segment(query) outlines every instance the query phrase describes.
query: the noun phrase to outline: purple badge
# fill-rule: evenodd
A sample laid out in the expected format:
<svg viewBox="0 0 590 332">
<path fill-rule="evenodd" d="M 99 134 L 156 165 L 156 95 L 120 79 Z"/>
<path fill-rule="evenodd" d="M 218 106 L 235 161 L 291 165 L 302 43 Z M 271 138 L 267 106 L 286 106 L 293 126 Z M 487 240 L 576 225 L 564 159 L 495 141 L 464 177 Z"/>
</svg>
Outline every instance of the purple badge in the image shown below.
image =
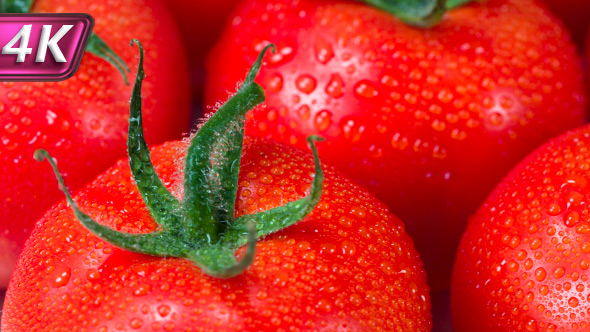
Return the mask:
<svg viewBox="0 0 590 332">
<path fill-rule="evenodd" d="M 60 81 L 71 77 L 78 69 L 94 25 L 94 20 L 89 14 L 0 14 L 0 81 Z"/>
</svg>

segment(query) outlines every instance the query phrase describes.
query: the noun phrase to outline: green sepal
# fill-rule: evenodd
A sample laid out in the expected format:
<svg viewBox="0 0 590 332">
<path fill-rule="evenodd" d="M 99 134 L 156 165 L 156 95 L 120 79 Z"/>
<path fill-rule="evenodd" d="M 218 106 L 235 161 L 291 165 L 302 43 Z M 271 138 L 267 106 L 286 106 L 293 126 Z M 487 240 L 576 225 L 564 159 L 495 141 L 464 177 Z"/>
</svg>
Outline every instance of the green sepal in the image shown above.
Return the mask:
<svg viewBox="0 0 590 332">
<path fill-rule="evenodd" d="M 152 163 L 149 149 L 144 137 L 143 128 L 142 105 L 141 88 L 142 90 L 142 82 L 145 76 L 143 65 L 144 53 L 142 44 L 135 39 L 131 41 L 131 47 L 135 42 L 138 46 L 140 51 L 138 69 L 130 103 L 129 127 L 127 144 L 130 167 L 136 184 L 143 199 L 155 221 L 164 229 L 176 232 L 180 232 L 180 228 L 182 217 L 180 212 L 181 204 L 169 191 L 163 184 L 156 172 Z"/>
<path fill-rule="evenodd" d="M 203 230 L 207 236 L 205 240 L 209 243 L 215 243 L 219 241 L 219 234 L 223 232 L 223 226 L 228 224 L 233 220 L 243 139 L 245 115 L 251 109 L 265 100 L 263 89 L 254 80 L 266 51 L 275 46 L 271 44 L 264 48 L 247 75 L 246 79 L 234 95 L 224 104 L 217 111 L 200 129 L 192 140 L 187 152 L 184 173 L 184 191 L 183 204 L 184 218 L 183 229 L 187 239 L 200 237 Z"/>
<path fill-rule="evenodd" d="M 445 13 L 445 0 L 362 0 L 362 1 L 392 14 L 404 22 L 410 25 L 423 28 L 431 27 L 437 24 Z"/>
<path fill-rule="evenodd" d="M 256 227 L 252 221 L 245 223 L 245 231 L 246 241 L 243 242 L 248 245 L 246 253 L 240 261 L 236 261 L 234 253 L 236 246 L 212 246 L 206 247 L 200 250 L 189 253 L 188 258 L 194 262 L 207 274 L 215 277 L 224 279 L 231 278 L 240 274 L 253 263 L 255 256 L 255 251 L 257 236 Z"/>
<path fill-rule="evenodd" d="M 307 138 L 307 142 L 311 149 L 313 154 L 315 169 L 315 173 L 313 178 L 309 195 L 296 201 L 290 202 L 285 205 L 281 206 L 265 211 L 249 215 L 244 215 L 236 219 L 224 234 L 223 242 L 230 244 L 237 248 L 243 245 L 247 242 L 247 225 L 255 220 L 258 236 L 262 237 L 271 234 L 288 227 L 300 221 L 312 211 L 319 202 L 322 194 L 322 190 L 324 175 L 315 143 L 317 141 L 323 141 L 324 138 L 312 135 Z"/>
<path fill-rule="evenodd" d="M 114 244 L 124 249 L 135 252 L 158 256 L 166 256 L 185 257 L 186 249 L 183 245 L 179 245 L 177 240 L 171 236 L 162 232 L 158 232 L 146 234 L 131 234 L 117 231 L 98 223 L 85 213 L 80 210 L 78 206 L 72 198 L 70 193 L 66 186 L 55 162 L 48 152 L 42 149 L 37 149 L 34 154 L 34 159 L 40 162 L 46 160 L 49 162 L 58 181 L 60 189 L 64 194 L 68 203 L 79 221 L 89 230 L 104 241 Z"/>
<path fill-rule="evenodd" d="M 125 84 L 128 85 L 127 73 L 130 71 L 128 67 L 122 59 L 96 34 L 92 33 L 87 44 L 86 51 L 99 57 L 103 59 L 111 64 L 120 72 L 123 77 Z"/>
<path fill-rule="evenodd" d="M 23 14 L 29 12 L 33 2 L 33 0 L 0 0 L 0 13 L 8 13 Z"/>
<path fill-rule="evenodd" d="M 446 6 L 447 10 L 456 8 L 464 5 L 471 2 L 478 1 L 476 0 L 446 0 Z"/>
</svg>

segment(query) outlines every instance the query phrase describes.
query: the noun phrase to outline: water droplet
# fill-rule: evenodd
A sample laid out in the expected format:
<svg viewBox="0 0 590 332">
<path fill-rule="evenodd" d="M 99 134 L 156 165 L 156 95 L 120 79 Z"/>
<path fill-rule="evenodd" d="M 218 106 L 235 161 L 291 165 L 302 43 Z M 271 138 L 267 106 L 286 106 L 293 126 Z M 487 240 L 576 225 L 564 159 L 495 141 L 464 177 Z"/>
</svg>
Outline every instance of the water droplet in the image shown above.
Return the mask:
<svg viewBox="0 0 590 332">
<path fill-rule="evenodd" d="M 309 107 L 309 106 L 304 104 L 297 110 L 297 114 L 298 114 L 301 120 L 306 121 L 311 117 L 311 111 Z"/>
<path fill-rule="evenodd" d="M 348 255 L 354 255 L 356 251 L 356 246 L 353 242 L 347 241 L 343 241 L 341 246 L 342 252 L 343 254 Z"/>
<path fill-rule="evenodd" d="M 136 329 L 142 328 L 143 322 L 140 318 L 133 318 L 130 322 L 130 324 L 131 328 Z"/>
<path fill-rule="evenodd" d="M 256 294 L 256 298 L 260 300 L 264 300 L 267 299 L 268 295 L 267 292 L 263 291 L 258 291 Z"/>
<path fill-rule="evenodd" d="M 365 80 L 358 83 L 355 87 L 355 93 L 359 96 L 365 98 L 373 98 L 377 96 L 378 96 L 378 91 L 373 84 L 368 81 Z"/>
<path fill-rule="evenodd" d="M 150 286 L 148 285 L 141 284 L 136 287 L 133 292 L 133 295 L 138 296 L 143 296 L 148 294 L 150 290 Z"/>
<path fill-rule="evenodd" d="M 532 319 L 531 319 L 526 323 L 526 327 L 527 331 L 536 331 L 537 329 L 537 324 L 536 320 Z"/>
<path fill-rule="evenodd" d="M 555 216 L 560 214 L 561 212 L 561 208 L 556 202 L 549 204 L 549 205 L 547 209 L 547 213 L 552 216 Z"/>
<path fill-rule="evenodd" d="M 571 297 L 568 301 L 568 305 L 573 308 L 577 307 L 579 303 L 579 300 L 575 297 Z"/>
<path fill-rule="evenodd" d="M 266 84 L 266 87 L 268 91 L 273 92 L 277 92 L 281 90 L 283 86 L 283 79 L 281 75 L 282 74 L 276 73 L 272 75 L 271 75 Z"/>
<path fill-rule="evenodd" d="M 553 277 L 554 277 L 558 279 L 562 277 L 565 273 L 565 269 L 562 267 L 556 267 L 553 271 Z"/>
<path fill-rule="evenodd" d="M 325 64 L 334 57 L 334 53 L 331 44 L 321 37 L 320 38 L 319 36 L 314 45 L 315 52 L 316 56 L 317 59 L 320 63 Z"/>
<path fill-rule="evenodd" d="M 165 304 L 157 307 L 158 314 L 162 317 L 166 317 L 171 311 L 171 307 L 169 305 L 165 305 Z"/>
<path fill-rule="evenodd" d="M 330 126 L 332 122 L 332 115 L 329 111 L 325 110 L 322 110 L 316 114 L 314 123 L 317 130 L 322 131 L 323 131 L 327 130 Z"/>
<path fill-rule="evenodd" d="M 356 142 L 360 140 L 364 131 L 365 131 L 365 127 L 361 125 L 359 125 L 352 119 L 346 119 L 348 120 L 344 120 L 340 123 L 342 123 L 341 129 L 343 133 L 345 138 L 352 141 L 352 142 Z"/>
<path fill-rule="evenodd" d="M 296 80 L 296 85 L 299 90 L 304 93 L 308 94 L 314 91 L 316 87 L 317 83 L 315 79 L 309 75 L 303 74 L 305 75 L 300 75 Z"/>
<path fill-rule="evenodd" d="M 333 74 L 331 77 L 329 82 L 325 89 L 326 93 L 331 96 L 335 98 L 338 98 L 342 96 L 344 92 L 344 83 L 340 75 L 338 74 Z"/>
<path fill-rule="evenodd" d="M 18 125 L 8 122 L 4 127 L 5 131 L 10 134 L 11 134 L 15 133 L 18 129 Z"/>
<path fill-rule="evenodd" d="M 316 307 L 320 310 L 326 312 L 327 312 L 331 311 L 332 307 L 332 305 L 330 301 L 325 299 L 320 299 L 318 302 Z"/>
<path fill-rule="evenodd" d="M 97 280 L 99 279 L 101 275 L 100 273 L 97 269 L 91 268 L 87 270 L 86 274 L 88 279 L 91 280 Z"/>
<path fill-rule="evenodd" d="M 541 247 L 542 243 L 542 240 L 539 238 L 535 238 L 529 243 L 529 247 L 533 250 L 535 250 Z"/>
<path fill-rule="evenodd" d="M 381 79 L 381 83 L 386 86 L 391 87 L 396 87 L 400 84 L 398 82 L 393 76 L 389 75 L 384 75 Z"/>
<path fill-rule="evenodd" d="M 541 281 L 545 280 L 546 276 L 546 272 L 544 268 L 541 267 L 536 269 L 534 274 L 537 281 Z"/>
<path fill-rule="evenodd" d="M 564 217 L 564 222 L 567 227 L 572 227 L 579 223 L 580 219 L 579 213 L 575 211 L 574 211 L 567 213 Z"/>
<path fill-rule="evenodd" d="M 60 271 L 56 273 L 56 276 L 52 284 L 56 287 L 62 287 L 68 284 L 69 281 L 71 277 L 71 268 L 67 267 L 65 267 Z"/>
<path fill-rule="evenodd" d="M 92 119 L 89 124 L 90 128 L 94 130 L 96 130 L 100 129 L 101 125 L 101 122 L 97 119 Z"/>
</svg>

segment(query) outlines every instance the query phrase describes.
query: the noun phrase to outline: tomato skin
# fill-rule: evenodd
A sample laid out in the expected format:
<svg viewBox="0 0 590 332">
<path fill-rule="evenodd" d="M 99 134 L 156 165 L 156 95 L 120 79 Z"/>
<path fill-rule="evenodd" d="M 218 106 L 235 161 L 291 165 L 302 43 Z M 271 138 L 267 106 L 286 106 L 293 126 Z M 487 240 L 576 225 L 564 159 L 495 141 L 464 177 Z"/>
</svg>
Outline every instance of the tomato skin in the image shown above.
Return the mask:
<svg viewBox="0 0 590 332">
<path fill-rule="evenodd" d="M 452 287 L 452 309 L 455 332 L 475 331 L 492 332 L 523 330 L 530 331 L 568 331 L 589 329 L 587 312 L 590 308 L 590 291 L 588 287 L 590 246 L 588 209 L 590 201 L 590 176 L 588 172 L 590 156 L 590 127 L 585 126 L 553 140 L 536 150 L 514 169 L 497 187 L 471 220 L 461 242 L 455 263 Z"/>
<path fill-rule="evenodd" d="M 39 221 L 22 254 L 8 290 L 2 320 L 3 332 L 28 330 L 43 331 L 72 330 L 83 327 L 88 331 L 99 331 L 138 326 L 144 330 L 182 330 L 199 327 L 204 331 L 287 331 L 291 328 L 322 331 L 376 331 L 380 330 L 431 331 L 430 303 L 424 270 L 401 221 L 389 213 L 384 205 L 367 192 L 326 167 L 323 197 L 316 210 L 300 223 L 258 241 L 256 261 L 243 274 L 231 279 L 215 279 L 205 275 L 191 262 L 180 259 L 162 259 L 125 252 L 99 240 L 83 228 L 63 201 L 56 205 Z M 236 216 L 266 210 L 307 195 L 313 173 L 313 161 L 310 154 L 271 141 L 246 138 L 242 157 Z M 133 233 L 154 231 L 156 227 L 134 186 L 127 161 L 122 161 L 78 192 L 76 200 L 83 210 L 111 227 Z M 180 166 L 186 146 L 185 142 L 171 142 L 152 150 L 152 159 L 159 175 L 172 191 L 178 193 L 182 175 Z"/>
<path fill-rule="evenodd" d="M 106 61 L 87 53 L 83 57 L 78 73 L 66 81 L 54 83 L 0 83 L 0 184 L 0 263 L 0 289 L 6 286 L 21 248 L 34 225 L 49 207 L 64 197 L 57 187 L 51 170 L 35 162 L 32 157 L 35 150 L 42 147 L 49 149 L 58 158 L 68 184 L 73 189 L 77 189 L 125 155 L 128 115 L 131 86 L 126 86 L 120 73 Z M 94 30 L 132 69 L 128 77 L 132 83 L 136 68 L 137 50 L 129 46 L 130 39 L 139 38 L 147 49 L 145 66 L 149 73 L 144 86 L 145 123 L 148 142 L 155 143 L 180 138 L 182 133 L 187 131 L 190 124 L 189 88 L 185 52 L 173 21 L 160 0 L 57 1 L 49 0 L 37 0 L 32 12 L 86 12 L 93 16 L 96 22 Z"/>
<path fill-rule="evenodd" d="M 254 60 L 262 46 L 271 41 L 277 45 L 277 54 L 269 56 L 257 79 L 266 91 L 266 106 L 254 111 L 245 129 L 249 134 L 303 147 L 308 134 L 320 134 L 328 139 L 319 148 L 325 161 L 368 188 L 404 221 L 423 259 L 434 290 L 448 287 L 454 253 L 468 218 L 511 167 L 534 148 L 554 135 L 582 124 L 585 118 L 586 97 L 580 60 L 563 26 L 530 0 L 491 0 L 450 11 L 439 25 L 429 31 L 405 26 L 387 13 L 356 2 L 321 0 L 276 0 L 263 5 L 261 1 L 243 1 L 210 57 L 207 99 L 209 105 L 224 99 L 227 91 L 233 91 L 246 66 Z M 238 46 L 230 51 L 223 46 L 231 42 Z"/>
</svg>

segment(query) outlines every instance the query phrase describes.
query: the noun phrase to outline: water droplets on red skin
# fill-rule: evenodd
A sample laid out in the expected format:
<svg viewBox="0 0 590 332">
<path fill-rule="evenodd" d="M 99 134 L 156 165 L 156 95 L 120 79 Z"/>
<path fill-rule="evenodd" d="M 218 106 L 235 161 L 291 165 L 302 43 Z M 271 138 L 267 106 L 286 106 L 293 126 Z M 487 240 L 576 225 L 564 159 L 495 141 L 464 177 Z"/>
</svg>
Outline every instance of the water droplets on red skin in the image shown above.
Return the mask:
<svg viewBox="0 0 590 332">
<path fill-rule="evenodd" d="M 558 22 L 529 0 L 494 0 L 476 3 L 447 13 L 440 25 L 427 32 L 400 24 L 391 15 L 362 4 L 327 0 L 315 1 L 272 0 L 271 4 L 254 1 L 241 4 L 236 13 L 241 19 L 227 30 L 210 56 L 206 103 L 211 104 L 224 99 L 225 93 L 243 77 L 243 68 L 255 60 L 258 50 L 272 40 L 278 47 L 280 62 L 269 56 L 258 80 L 264 87 L 273 75 L 282 74 L 283 88 L 267 92 L 265 105 L 252 113 L 246 129 L 249 133 L 305 148 L 305 136 L 320 133 L 328 140 L 319 148 L 325 159 L 370 189 L 406 222 L 437 288 L 446 287 L 456 247 L 467 220 L 505 173 L 534 148 L 554 135 L 582 124 L 584 119 L 586 100 L 581 66 L 573 45 Z M 246 50 L 242 57 L 224 47 L 231 41 Z M 330 123 L 323 121 L 325 112 L 331 113 Z"/>
<path fill-rule="evenodd" d="M 589 327 L 590 292 L 587 286 L 589 278 L 590 228 L 590 194 L 588 166 L 590 141 L 590 127 L 585 126 L 551 141 L 530 155 L 510 173 L 494 191 L 472 219 L 461 243 L 456 262 L 452 286 L 453 312 L 456 331 L 481 331 L 514 330 L 526 325 L 529 331 L 560 331 L 585 330 Z M 522 240 L 516 247 L 505 239 L 518 237 Z"/>
<path fill-rule="evenodd" d="M 127 252 L 104 243 L 84 230 L 64 203 L 54 206 L 39 223 L 28 242 L 8 293 L 2 319 L 3 329 L 49 331 L 58 327 L 72 329 L 88 326 L 106 329 L 162 331 L 198 326 L 205 331 L 288 331 L 292 326 L 302 330 L 315 329 L 320 331 L 399 328 L 404 331 L 426 332 L 431 330 L 430 303 L 422 264 L 402 223 L 369 193 L 336 174 L 332 168 L 325 167 L 326 178 L 322 200 L 311 215 L 302 222 L 259 241 L 255 263 L 243 274 L 227 281 L 204 276 L 194 264 L 182 259 L 150 257 Z M 246 138 L 238 189 L 237 215 L 256 213 L 307 195 L 313 173 L 313 162 L 310 154 L 269 141 Z M 117 229 L 136 233 L 156 231 L 156 227 L 132 183 L 127 161 L 120 162 L 79 192 L 75 199 L 83 209 L 99 221 Z M 152 150 L 152 157 L 158 173 L 171 189 L 181 181 L 179 164 L 187 144 L 175 141 Z M 64 315 L 61 307 L 76 309 L 77 315 Z M 236 255 L 243 255 L 243 247 Z M 60 287 L 53 285 L 57 279 Z"/>
<path fill-rule="evenodd" d="M 0 82 L 0 180 L 3 184 L 0 190 L 0 238 L 0 287 L 5 287 L 19 252 L 34 224 L 52 204 L 63 198 L 55 182 L 55 178 L 48 165 L 36 163 L 32 157 L 34 150 L 44 147 L 55 157 L 70 189 L 74 191 L 125 155 L 131 85 L 126 86 L 121 75 L 111 64 L 91 54 L 85 54 L 77 73 L 71 78 L 62 82 Z M 159 1 L 51 1 L 39 0 L 34 3 L 33 12 L 83 12 L 91 14 L 97 20 L 94 30 L 132 69 L 129 78 L 132 84 L 137 66 L 137 47 L 129 47 L 130 39 L 139 38 L 145 49 L 145 70 L 147 74 L 143 89 L 146 133 L 148 143 L 156 144 L 171 139 L 179 139 L 189 126 L 189 111 L 188 80 L 184 51 L 172 19 Z M 170 110 L 174 110 L 174 116 L 170 116 Z M 149 23 L 157 21 L 157 25 Z"/>
</svg>

